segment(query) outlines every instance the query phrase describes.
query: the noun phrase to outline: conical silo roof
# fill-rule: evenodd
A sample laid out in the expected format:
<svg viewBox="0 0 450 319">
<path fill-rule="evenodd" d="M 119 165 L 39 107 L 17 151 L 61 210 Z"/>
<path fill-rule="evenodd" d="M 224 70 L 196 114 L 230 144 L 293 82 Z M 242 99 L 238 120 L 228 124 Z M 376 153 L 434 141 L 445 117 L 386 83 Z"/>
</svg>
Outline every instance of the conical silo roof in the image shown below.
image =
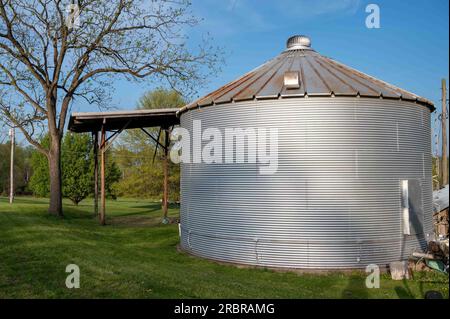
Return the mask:
<svg viewBox="0 0 450 319">
<path fill-rule="evenodd" d="M 431 111 L 435 109 L 432 102 L 415 94 L 402 89 L 368 75 L 320 54 L 311 48 L 311 40 L 305 36 L 297 35 L 288 39 L 286 49 L 281 54 L 235 80 L 227 84 L 181 109 L 181 112 L 194 108 L 218 104 L 256 99 L 301 98 L 318 96 L 329 97 L 347 96 L 394 99 L 411 101 L 428 107 Z"/>
</svg>

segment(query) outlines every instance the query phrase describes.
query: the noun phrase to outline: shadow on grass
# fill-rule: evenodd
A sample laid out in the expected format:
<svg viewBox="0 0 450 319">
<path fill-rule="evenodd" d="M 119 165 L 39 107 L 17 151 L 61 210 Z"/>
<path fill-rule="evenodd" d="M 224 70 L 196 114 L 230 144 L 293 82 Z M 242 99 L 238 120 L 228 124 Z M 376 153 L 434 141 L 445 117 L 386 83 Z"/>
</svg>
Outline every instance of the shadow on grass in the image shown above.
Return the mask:
<svg viewBox="0 0 450 319">
<path fill-rule="evenodd" d="M 158 211 L 162 211 L 160 207 L 157 208 L 151 209 L 143 211 L 130 212 L 126 211 L 120 212 L 115 212 L 114 215 L 116 217 L 136 216 L 138 216 L 147 215 Z"/>
<path fill-rule="evenodd" d="M 369 298 L 368 289 L 365 284 L 365 277 L 360 274 L 352 274 L 349 278 L 347 286 L 342 292 L 341 298 L 344 299 L 352 299 L 356 298 L 361 299 L 365 299 Z"/>
<path fill-rule="evenodd" d="M 108 219 L 108 224 L 113 226 L 126 227 L 151 227 L 161 225 L 162 217 L 146 216 L 136 216 L 132 215 L 118 216 L 113 216 Z"/>
<path fill-rule="evenodd" d="M 402 279 L 403 287 L 401 286 L 396 286 L 394 289 L 398 297 L 402 299 L 415 299 L 415 297 L 410 288 L 409 287 L 409 286 L 406 279 Z M 420 294 L 423 295 L 423 285 L 421 281 L 419 284 L 420 290 Z"/>
<path fill-rule="evenodd" d="M 154 210 L 160 210 L 162 204 L 159 202 L 152 202 L 148 203 L 144 203 L 141 205 L 130 206 L 129 208 L 149 209 Z M 170 208 L 168 209 L 176 209 L 180 207 L 180 204 L 170 203 L 168 207 Z"/>
<path fill-rule="evenodd" d="M 47 205 L 48 203 L 47 199 L 43 198 L 41 199 L 33 197 L 21 197 L 19 198 L 15 198 L 13 204 L 21 204 L 40 205 Z M 9 204 L 9 198 L 5 197 L 0 197 L 0 202 L 1 204 L 6 203 L 4 204 Z"/>
</svg>

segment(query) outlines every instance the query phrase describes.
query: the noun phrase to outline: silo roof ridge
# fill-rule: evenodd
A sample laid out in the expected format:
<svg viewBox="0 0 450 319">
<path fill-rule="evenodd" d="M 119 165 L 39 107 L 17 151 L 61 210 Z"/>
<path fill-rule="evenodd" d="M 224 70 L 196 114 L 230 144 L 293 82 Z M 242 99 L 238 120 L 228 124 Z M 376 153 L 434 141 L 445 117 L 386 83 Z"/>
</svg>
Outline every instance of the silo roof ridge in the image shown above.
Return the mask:
<svg viewBox="0 0 450 319">
<path fill-rule="evenodd" d="M 199 107 L 245 100 L 279 98 L 297 98 L 319 96 L 346 96 L 384 98 L 411 101 L 428 107 L 430 111 L 434 111 L 434 104 L 429 100 L 357 70 L 335 60 L 320 54 L 310 47 L 310 41 L 305 40 L 305 35 L 297 40 L 288 39 L 288 48 L 275 57 L 233 81 L 183 107 L 180 112 Z M 298 81 L 298 85 L 286 85 L 286 79 L 287 73 Z"/>
</svg>

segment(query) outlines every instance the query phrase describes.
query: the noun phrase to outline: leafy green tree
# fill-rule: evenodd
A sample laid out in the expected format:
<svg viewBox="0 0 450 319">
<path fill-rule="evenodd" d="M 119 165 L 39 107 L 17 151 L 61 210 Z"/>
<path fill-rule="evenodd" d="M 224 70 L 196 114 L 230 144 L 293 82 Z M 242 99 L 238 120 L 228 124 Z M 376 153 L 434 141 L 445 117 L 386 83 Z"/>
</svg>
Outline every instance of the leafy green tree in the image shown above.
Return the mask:
<svg viewBox="0 0 450 319">
<path fill-rule="evenodd" d="M 105 177 L 106 198 L 116 199 L 118 195 L 116 189 L 116 185 L 119 181 L 122 175 L 120 170 L 113 157 L 113 152 L 108 150 L 106 154 Z M 92 165 L 91 176 L 93 178 L 93 163 Z"/>
<path fill-rule="evenodd" d="M 72 134 L 70 133 L 65 135 L 62 145 L 62 154 L 61 158 L 62 164 L 62 191 L 63 197 L 68 198 L 76 205 L 85 198 L 92 192 L 93 182 L 93 178 L 91 165 L 93 153 L 91 140 L 89 134 Z"/>
<path fill-rule="evenodd" d="M 154 90 L 149 91 L 142 96 L 139 100 L 138 105 L 138 109 L 153 109 L 170 108 L 181 107 L 185 105 L 186 103 L 185 99 L 175 90 L 169 90 L 162 88 L 158 88 Z"/>
<path fill-rule="evenodd" d="M 69 133 L 65 135 L 62 144 L 62 153 L 61 157 L 62 163 L 62 185 L 63 197 L 68 198 L 76 205 L 81 201 L 93 193 L 94 184 L 93 183 L 93 175 L 94 160 L 92 148 L 92 143 L 89 134 L 75 134 Z M 48 162 L 42 153 L 35 151 L 32 157 L 32 164 L 34 172 L 30 182 L 30 187 L 35 195 L 43 197 L 47 197 L 50 191 L 49 182 L 50 184 Z M 113 184 L 119 180 L 121 173 L 118 167 L 112 158 L 110 153 L 107 153 L 105 184 L 106 185 L 107 197 L 116 198 L 116 193 Z M 41 143 L 45 144 L 49 142 L 46 136 Z"/>
<path fill-rule="evenodd" d="M 182 107 L 188 103 L 177 91 L 160 88 L 154 90 L 146 92 L 139 100 L 137 104 L 137 109 L 141 110 L 150 109 L 177 108 Z M 134 151 L 143 151 L 149 148 L 147 146 L 156 146 L 155 142 L 139 129 L 129 130 L 125 131 L 120 139 L 126 146 Z M 146 128 L 146 130 L 156 138 L 158 138 L 159 128 Z M 161 133 L 160 142 L 162 143 L 163 137 Z"/>
<path fill-rule="evenodd" d="M 45 197 L 49 195 L 50 191 L 50 182 L 48 165 L 48 161 L 45 155 L 37 151 L 34 151 L 31 158 L 31 165 L 33 169 L 33 174 L 30 180 L 29 187 L 34 195 L 41 197 Z M 41 141 L 41 143 L 44 147 L 49 144 L 49 139 L 46 135 Z"/>
<path fill-rule="evenodd" d="M 25 194 L 29 191 L 27 187 L 29 179 L 32 173 L 30 162 L 32 151 L 31 147 L 24 147 L 19 144 L 15 146 L 14 173 L 14 184 L 15 188 L 14 192 L 17 194 Z M 0 144 L 0 194 L 7 195 L 9 194 L 10 180 L 10 149 L 11 151 L 10 143 L 6 143 L 4 144 Z"/>
<path fill-rule="evenodd" d="M 144 133 L 140 130 L 129 130 L 124 133 L 119 142 L 119 145 L 113 150 L 116 161 L 122 173 L 122 177 L 120 181 L 116 186 L 119 196 L 134 197 L 154 199 L 161 199 L 163 188 L 163 169 L 162 164 L 163 157 L 161 148 L 159 147 L 154 162 L 153 158 L 155 151 L 156 143 Z M 186 101 L 177 91 L 160 88 L 145 93 L 140 99 L 137 106 L 138 109 L 172 108 L 186 105 Z M 172 200 L 179 200 L 179 166 L 169 161 L 169 198 Z M 159 128 L 148 128 L 147 131 L 158 139 Z M 162 143 L 163 134 L 160 135 L 160 143 Z"/>
<path fill-rule="evenodd" d="M 122 145 L 114 148 L 113 153 L 114 158 L 122 173 L 122 178 L 115 186 L 118 196 L 137 198 L 145 198 L 155 200 L 161 199 L 163 194 L 163 176 L 162 159 L 161 155 L 157 156 L 153 162 L 154 147 L 150 145 L 141 151 L 133 151 Z M 169 199 L 175 201 L 179 201 L 179 165 L 169 162 Z"/>
</svg>

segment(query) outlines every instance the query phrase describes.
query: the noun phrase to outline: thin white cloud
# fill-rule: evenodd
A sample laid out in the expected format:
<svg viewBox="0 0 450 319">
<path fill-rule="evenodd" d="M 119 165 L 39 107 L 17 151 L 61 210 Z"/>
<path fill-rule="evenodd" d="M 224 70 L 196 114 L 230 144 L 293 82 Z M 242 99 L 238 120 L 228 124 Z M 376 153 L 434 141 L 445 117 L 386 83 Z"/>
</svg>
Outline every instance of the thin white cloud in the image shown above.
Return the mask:
<svg viewBox="0 0 450 319">
<path fill-rule="evenodd" d="M 275 26 L 258 10 L 258 6 L 254 2 L 246 0 L 229 0 L 225 1 L 207 0 L 203 0 L 202 2 L 197 4 L 196 9 L 204 19 L 202 26 L 215 34 L 226 35 L 232 35 L 242 31 L 242 30 L 253 31 L 267 31 Z"/>
<path fill-rule="evenodd" d="M 244 30 L 247 32 L 267 32 L 272 31 L 284 23 L 297 19 L 304 21 L 327 15 L 354 15 L 360 7 L 362 0 L 282 0 L 278 1 L 252 0 L 228 0 L 224 1 L 210 0 L 203 0 L 200 2 L 195 3 L 195 10 L 204 20 L 201 26 L 216 36 L 231 36 Z"/>
<path fill-rule="evenodd" d="M 302 18 L 309 17 L 313 18 L 317 16 L 333 14 L 355 14 L 360 6 L 361 0 L 290 0 L 285 0 L 277 2 L 279 12 L 284 12 L 288 16 L 301 16 Z"/>
</svg>

